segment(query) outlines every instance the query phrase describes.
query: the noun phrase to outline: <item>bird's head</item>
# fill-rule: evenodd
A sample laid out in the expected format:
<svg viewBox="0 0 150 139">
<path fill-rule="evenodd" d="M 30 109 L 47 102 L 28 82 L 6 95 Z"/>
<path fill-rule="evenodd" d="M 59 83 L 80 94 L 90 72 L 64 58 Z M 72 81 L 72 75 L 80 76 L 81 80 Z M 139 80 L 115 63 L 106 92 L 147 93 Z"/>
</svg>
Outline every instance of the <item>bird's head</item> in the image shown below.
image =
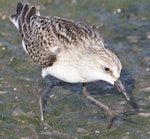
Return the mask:
<svg viewBox="0 0 150 139">
<path fill-rule="evenodd" d="M 124 95 L 127 101 L 135 108 L 139 107 L 137 105 L 129 95 L 130 94 L 127 94 L 126 90 L 121 82 L 119 78 L 120 78 L 120 75 L 122 67 L 121 63 L 119 59 L 113 52 L 108 49 L 105 48 L 99 51 L 99 59 L 98 57 L 101 73 L 101 80 L 103 80 L 110 83 L 111 84 L 115 86 L 118 90 L 120 92 Z"/>
<path fill-rule="evenodd" d="M 115 85 L 115 82 L 119 79 L 122 67 L 121 63 L 119 59 L 113 52 L 108 49 L 104 48 L 105 49 L 99 50 L 98 54 L 99 53 L 97 58 L 98 62 L 101 75 L 100 74 L 100 79 L 110 83 L 110 84 Z"/>
</svg>

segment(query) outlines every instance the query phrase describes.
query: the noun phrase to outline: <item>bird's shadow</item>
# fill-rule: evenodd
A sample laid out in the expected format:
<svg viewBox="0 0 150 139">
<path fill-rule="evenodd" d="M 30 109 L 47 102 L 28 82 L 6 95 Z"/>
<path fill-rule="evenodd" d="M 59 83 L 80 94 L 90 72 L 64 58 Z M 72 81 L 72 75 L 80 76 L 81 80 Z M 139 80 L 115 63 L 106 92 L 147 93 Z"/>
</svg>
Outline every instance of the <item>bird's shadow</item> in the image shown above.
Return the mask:
<svg viewBox="0 0 150 139">
<path fill-rule="evenodd" d="M 81 93 L 82 91 L 82 84 L 73 84 L 67 83 L 55 78 L 55 77 L 50 76 L 46 76 L 44 80 L 45 82 L 45 88 L 46 88 L 43 94 L 45 102 L 48 100 L 50 93 L 52 88 L 56 86 L 60 86 L 65 89 L 75 93 Z M 86 86 L 89 93 L 93 95 L 104 94 L 110 94 L 121 95 L 117 89 L 112 85 L 104 81 L 95 81 L 97 82 L 86 83 Z M 136 103 L 134 97 L 132 93 L 135 87 L 136 82 L 134 78 L 131 74 L 131 73 L 125 70 L 122 70 L 121 74 L 120 79 L 126 90 L 129 96 L 131 96 L 133 103 Z"/>
</svg>

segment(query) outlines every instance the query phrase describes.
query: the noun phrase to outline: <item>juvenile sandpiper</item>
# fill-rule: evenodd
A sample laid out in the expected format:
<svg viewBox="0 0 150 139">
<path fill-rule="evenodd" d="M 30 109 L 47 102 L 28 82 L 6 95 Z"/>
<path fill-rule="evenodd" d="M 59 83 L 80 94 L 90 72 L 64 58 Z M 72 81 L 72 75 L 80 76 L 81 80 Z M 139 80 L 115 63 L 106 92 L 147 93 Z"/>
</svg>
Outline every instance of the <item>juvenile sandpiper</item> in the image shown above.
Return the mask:
<svg viewBox="0 0 150 139">
<path fill-rule="evenodd" d="M 25 51 L 36 64 L 42 67 L 41 80 L 40 84 L 45 76 L 51 75 L 63 81 L 70 83 L 83 83 L 83 94 L 92 102 L 99 106 L 105 110 L 108 117 L 109 124 L 110 126 L 114 118 L 120 114 L 120 113 L 111 109 L 110 108 L 94 98 L 87 93 L 85 83 L 90 82 L 101 80 L 105 81 L 115 86 L 125 97 L 128 102 L 136 109 L 139 108 L 134 100 L 133 102 L 133 97 L 130 97 L 119 79 L 122 66 L 120 61 L 118 57 L 110 50 L 104 47 L 104 43 L 103 38 L 98 32 L 94 31 L 88 26 L 68 19 L 57 17 L 45 17 L 41 16 L 37 11 L 36 6 L 31 6 L 27 3 L 25 4 L 17 3 L 16 14 L 10 15 L 10 20 L 12 21 L 19 31 L 22 39 L 22 44 Z M 42 91 L 39 87 L 39 92 L 40 96 L 39 100 L 40 104 L 40 109 L 41 121 L 43 124 L 44 120 L 42 102 Z"/>
</svg>

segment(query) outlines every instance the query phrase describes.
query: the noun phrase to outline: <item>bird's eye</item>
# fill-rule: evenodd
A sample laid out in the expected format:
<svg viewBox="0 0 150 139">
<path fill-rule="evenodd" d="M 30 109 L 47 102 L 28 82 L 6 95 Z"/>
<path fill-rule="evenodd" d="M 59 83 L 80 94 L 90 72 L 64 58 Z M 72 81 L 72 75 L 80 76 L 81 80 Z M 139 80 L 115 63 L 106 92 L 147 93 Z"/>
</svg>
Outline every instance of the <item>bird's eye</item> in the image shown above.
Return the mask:
<svg viewBox="0 0 150 139">
<path fill-rule="evenodd" d="M 104 69 L 106 72 L 110 72 L 110 68 L 106 67 Z"/>
</svg>

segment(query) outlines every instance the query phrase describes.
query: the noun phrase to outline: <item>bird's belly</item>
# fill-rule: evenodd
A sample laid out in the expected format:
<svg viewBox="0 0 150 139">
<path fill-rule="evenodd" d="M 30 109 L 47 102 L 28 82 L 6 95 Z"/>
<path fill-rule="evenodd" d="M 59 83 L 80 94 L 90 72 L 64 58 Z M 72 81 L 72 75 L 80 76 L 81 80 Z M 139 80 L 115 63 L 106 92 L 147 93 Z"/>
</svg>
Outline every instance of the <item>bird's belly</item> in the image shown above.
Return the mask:
<svg viewBox="0 0 150 139">
<path fill-rule="evenodd" d="M 63 81 L 71 83 L 83 83 L 87 82 L 96 81 L 97 79 L 92 75 L 91 74 L 93 73 L 88 73 L 88 71 L 84 71 L 84 68 L 83 71 L 81 67 L 81 69 L 76 68 L 72 65 L 65 65 L 54 64 L 53 66 L 45 68 L 42 69 L 42 76 L 44 77 L 49 74 Z"/>
</svg>

